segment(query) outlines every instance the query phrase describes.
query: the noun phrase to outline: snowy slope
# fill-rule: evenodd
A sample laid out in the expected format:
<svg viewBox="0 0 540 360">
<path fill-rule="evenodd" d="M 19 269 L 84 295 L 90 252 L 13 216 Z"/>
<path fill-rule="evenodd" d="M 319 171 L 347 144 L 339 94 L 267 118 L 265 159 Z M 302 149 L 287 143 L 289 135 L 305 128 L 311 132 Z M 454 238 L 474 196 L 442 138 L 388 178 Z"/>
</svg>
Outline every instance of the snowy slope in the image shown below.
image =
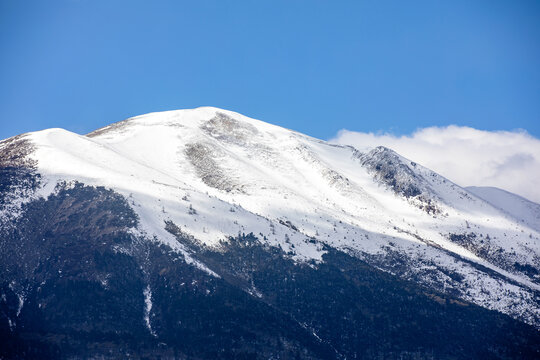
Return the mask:
<svg viewBox="0 0 540 360">
<path fill-rule="evenodd" d="M 519 221 L 539 231 L 540 231 L 540 204 L 535 203 L 517 195 L 501 189 L 493 187 L 480 187 L 473 186 L 465 188 L 470 192 L 509 214 Z"/>
<path fill-rule="evenodd" d="M 407 279 L 414 279 L 442 291 L 451 291 L 463 298 L 491 309 L 496 309 L 536 325 L 540 324 L 539 308 L 535 295 L 540 288 L 539 274 L 529 269 L 540 269 L 540 236 L 538 228 L 532 221 L 518 221 L 497 205 L 486 201 L 425 168 L 383 147 L 363 153 L 349 146 L 335 145 L 228 111 L 206 107 L 196 109 L 147 114 L 116 123 L 83 136 L 60 129 L 50 129 L 25 135 L 34 147 L 31 158 L 37 161 L 38 170 L 43 178 L 42 197 L 50 194 L 59 181 L 78 181 L 90 185 L 100 185 L 113 189 L 126 197 L 141 219 L 140 235 L 164 243 L 181 252 L 195 265 L 212 273 L 210 269 L 175 241 L 174 236 L 165 230 L 165 222 L 171 222 L 205 245 L 219 249 L 220 241 L 241 233 L 252 233 L 268 244 L 282 247 L 295 261 L 323 262 L 324 246 L 332 246 L 364 259 L 378 267 Z"/>
</svg>

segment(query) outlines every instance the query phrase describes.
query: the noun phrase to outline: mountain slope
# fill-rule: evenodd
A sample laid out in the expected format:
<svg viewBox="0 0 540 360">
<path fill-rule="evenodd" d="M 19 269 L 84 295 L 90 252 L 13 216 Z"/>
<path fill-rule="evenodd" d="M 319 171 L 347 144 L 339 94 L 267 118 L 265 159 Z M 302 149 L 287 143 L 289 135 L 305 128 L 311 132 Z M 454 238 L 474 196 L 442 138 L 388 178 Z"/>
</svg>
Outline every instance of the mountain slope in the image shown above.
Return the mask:
<svg viewBox="0 0 540 360">
<path fill-rule="evenodd" d="M 480 187 L 473 186 L 465 188 L 470 192 L 486 201 L 496 207 L 506 212 L 519 221 L 536 230 L 540 230 L 540 205 L 504 190 L 493 187 Z"/>
<path fill-rule="evenodd" d="M 403 351 L 419 358 L 432 356 L 442 329 L 427 324 L 454 317 L 460 319 L 460 326 L 445 328 L 463 348 L 440 348 L 439 357 L 467 357 L 467 353 L 488 349 L 459 336 L 495 326 L 508 331 L 498 339 L 482 339 L 493 356 L 506 356 L 539 349 L 534 347 L 537 331 L 521 322 L 540 327 L 538 295 L 540 287 L 539 231 L 533 222 L 520 222 L 504 210 L 383 146 L 364 153 L 350 147 L 332 144 L 214 107 L 144 115 L 116 123 L 83 136 L 60 129 L 48 129 L 0 142 L 2 165 L 1 240 L 4 332 L 17 339 L 13 352 L 30 351 L 22 328 L 34 328 L 43 295 L 38 284 L 63 281 L 58 274 L 70 273 L 64 292 L 75 294 L 82 285 L 106 302 L 130 303 L 117 295 L 128 289 L 134 296 L 124 325 L 138 321 L 142 334 L 131 334 L 128 327 L 111 350 L 117 357 L 122 347 L 134 349 L 127 337 L 147 339 L 139 345 L 146 350 L 161 342 L 175 345 L 161 349 L 164 357 L 173 348 L 184 356 L 231 357 L 252 352 L 246 338 L 229 335 L 235 323 L 264 356 L 300 354 L 305 358 L 356 357 L 384 354 L 396 358 Z M 213 352 L 204 354 L 186 344 L 209 341 L 181 321 L 188 315 L 177 310 L 187 306 L 195 310 L 190 314 L 215 314 L 195 323 L 226 331 L 214 333 Z M 102 331 L 78 325 L 84 319 L 109 310 L 96 310 L 71 318 L 79 331 L 110 333 L 116 327 L 104 319 Z M 238 314 L 282 319 L 262 328 Z M 404 325 L 409 333 L 426 331 L 426 339 L 416 342 L 397 335 Z M 87 269 L 69 261 L 92 254 Z M 379 289 L 386 302 L 374 306 L 374 289 Z M 196 336 L 191 342 L 177 343 L 176 337 Z M 508 348 L 509 335 L 523 347 Z M 133 279 L 119 275 L 124 271 L 139 273 Z M 339 320 L 321 319 L 328 310 Z M 359 328 L 372 329 L 370 334 L 357 332 Z M 366 341 L 377 333 L 381 341 Z M 52 290 L 49 299 L 59 296 L 58 290 Z M 336 338 L 336 329 L 347 338 Z M 48 342 L 54 352 L 56 341 Z M 513 320 L 489 309 L 512 316 Z M 407 316 L 402 309 L 413 309 Z"/>
</svg>

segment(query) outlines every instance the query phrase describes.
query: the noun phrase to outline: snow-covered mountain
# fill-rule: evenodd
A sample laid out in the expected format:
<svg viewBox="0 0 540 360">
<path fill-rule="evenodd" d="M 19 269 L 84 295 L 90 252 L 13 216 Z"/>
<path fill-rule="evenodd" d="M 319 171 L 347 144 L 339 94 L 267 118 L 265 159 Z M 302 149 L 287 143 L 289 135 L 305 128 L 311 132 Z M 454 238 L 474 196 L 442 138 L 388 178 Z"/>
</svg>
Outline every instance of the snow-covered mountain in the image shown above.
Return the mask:
<svg viewBox="0 0 540 360">
<path fill-rule="evenodd" d="M 26 251 L 8 242 L 25 235 L 21 224 L 28 223 L 31 205 L 62 198 L 62 206 L 53 213 L 63 227 L 72 220 L 75 200 L 66 202 L 66 196 L 74 196 L 87 187 L 104 192 L 96 198 L 124 200 L 128 210 L 119 219 L 126 220 L 132 210 L 134 220 L 120 226 L 109 223 L 107 215 L 115 212 L 113 207 L 92 222 L 93 229 L 100 228 L 99 237 L 123 230 L 132 240 L 114 245 L 114 253 L 133 254 L 134 243 L 163 247 L 175 258 L 211 278 L 226 280 L 250 296 L 280 308 L 248 269 L 224 270 L 223 260 L 216 260 L 216 254 L 226 254 L 238 239 L 250 239 L 267 251 L 280 251 L 284 260 L 299 268 L 323 269 L 337 251 L 391 277 L 437 293 L 428 296 L 437 301 L 458 301 L 503 313 L 521 322 L 540 328 L 540 229 L 539 206 L 505 192 L 480 188 L 464 188 L 387 148 L 381 147 L 362 152 L 352 147 L 333 144 L 224 110 L 205 107 L 196 109 L 147 114 L 119 122 L 85 135 L 80 135 L 61 129 L 50 129 L 23 135 L 0 142 L 1 164 L 4 170 L 0 207 L 4 257 L 8 248 L 18 253 Z M 11 332 L 33 286 L 27 281 L 45 261 L 35 259 L 35 268 L 6 265 L 2 270 L 2 279 L 18 301 L 16 315 L 6 310 Z M 152 270 L 149 264 L 142 277 L 142 317 L 149 335 L 159 338 L 160 325 L 152 323 L 156 310 Z M 298 321 L 300 325 L 344 357 L 355 357 L 318 333 L 324 329 Z M 107 273 L 95 276 L 107 290 Z M 168 266 L 155 271 L 167 273 Z"/>
</svg>

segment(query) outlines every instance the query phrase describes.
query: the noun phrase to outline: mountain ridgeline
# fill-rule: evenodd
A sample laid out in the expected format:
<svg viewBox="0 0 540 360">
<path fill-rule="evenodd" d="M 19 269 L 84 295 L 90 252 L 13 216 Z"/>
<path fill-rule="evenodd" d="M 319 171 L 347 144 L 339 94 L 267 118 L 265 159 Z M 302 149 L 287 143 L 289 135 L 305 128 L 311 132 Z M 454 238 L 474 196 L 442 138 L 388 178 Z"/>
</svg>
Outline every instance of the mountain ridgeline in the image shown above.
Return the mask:
<svg viewBox="0 0 540 360">
<path fill-rule="evenodd" d="M 55 128 L 0 141 L 0 359 L 78 359 L 82 358 L 191 359 L 529 359 L 540 358 L 540 238 L 538 205 L 500 190 L 462 187 L 387 148 L 362 149 L 332 144 L 218 108 L 201 108 L 144 115 L 116 123 L 83 136 Z"/>
</svg>

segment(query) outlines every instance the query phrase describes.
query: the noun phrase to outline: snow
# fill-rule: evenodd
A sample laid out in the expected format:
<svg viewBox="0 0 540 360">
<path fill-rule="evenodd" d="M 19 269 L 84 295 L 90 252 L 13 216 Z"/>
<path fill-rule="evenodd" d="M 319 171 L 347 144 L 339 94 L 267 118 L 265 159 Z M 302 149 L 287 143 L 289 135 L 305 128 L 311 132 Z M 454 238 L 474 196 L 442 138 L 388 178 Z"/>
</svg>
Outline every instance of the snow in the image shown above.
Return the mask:
<svg viewBox="0 0 540 360">
<path fill-rule="evenodd" d="M 540 204 L 535 203 L 510 192 L 493 187 L 478 187 L 475 186 L 466 188 L 468 191 L 498 208 L 506 212 L 517 220 L 538 231 L 540 231 Z"/>
<path fill-rule="evenodd" d="M 150 288 L 148 284 L 143 293 L 145 305 L 144 314 L 144 320 L 147 327 L 152 336 L 156 337 L 157 336 L 154 330 L 152 329 L 150 321 L 150 315 L 152 308 L 152 293 Z"/>
<path fill-rule="evenodd" d="M 134 235 L 166 244 L 185 257 L 186 261 L 214 276 L 219 276 L 198 260 L 165 229 L 165 222 L 172 222 L 188 235 L 207 246 L 219 249 L 221 242 L 242 233 L 252 233 L 268 244 L 281 247 L 295 262 L 323 261 L 325 244 L 362 256 L 384 256 L 390 248 L 406 256 L 419 266 L 411 271 L 421 274 L 428 264 L 460 274 L 464 277 L 464 284 L 446 284 L 461 289 L 463 298 L 517 316 L 538 308 L 531 293 L 539 289 L 538 280 L 518 272 L 510 272 L 450 240 L 449 234 L 489 234 L 492 244 L 513 255 L 509 260 L 538 267 L 540 248 L 538 220 L 526 212 L 524 202 L 480 193 L 477 189 L 464 189 L 425 168 L 399 156 L 398 160 L 409 167 L 420 181 L 419 185 L 441 210 L 439 215 L 428 214 L 417 207 L 413 200 L 397 195 L 385 185 L 375 180 L 372 173 L 359 162 L 357 150 L 349 146 L 335 145 L 225 110 L 205 107 L 143 115 L 114 124 L 84 136 L 60 129 L 53 129 L 27 134 L 36 148 L 32 156 L 37 162 L 45 184 L 39 194 L 46 197 L 60 180 L 81 182 L 113 189 L 124 196 L 139 216 L 139 227 L 131 230 Z M 502 279 L 495 280 L 459 259 L 465 259 L 484 266 L 502 275 Z M 509 305 L 514 296 L 521 296 L 527 304 L 519 309 Z M 501 210 L 501 203 L 513 205 Z M 440 283 L 451 281 L 441 276 Z"/>
</svg>

